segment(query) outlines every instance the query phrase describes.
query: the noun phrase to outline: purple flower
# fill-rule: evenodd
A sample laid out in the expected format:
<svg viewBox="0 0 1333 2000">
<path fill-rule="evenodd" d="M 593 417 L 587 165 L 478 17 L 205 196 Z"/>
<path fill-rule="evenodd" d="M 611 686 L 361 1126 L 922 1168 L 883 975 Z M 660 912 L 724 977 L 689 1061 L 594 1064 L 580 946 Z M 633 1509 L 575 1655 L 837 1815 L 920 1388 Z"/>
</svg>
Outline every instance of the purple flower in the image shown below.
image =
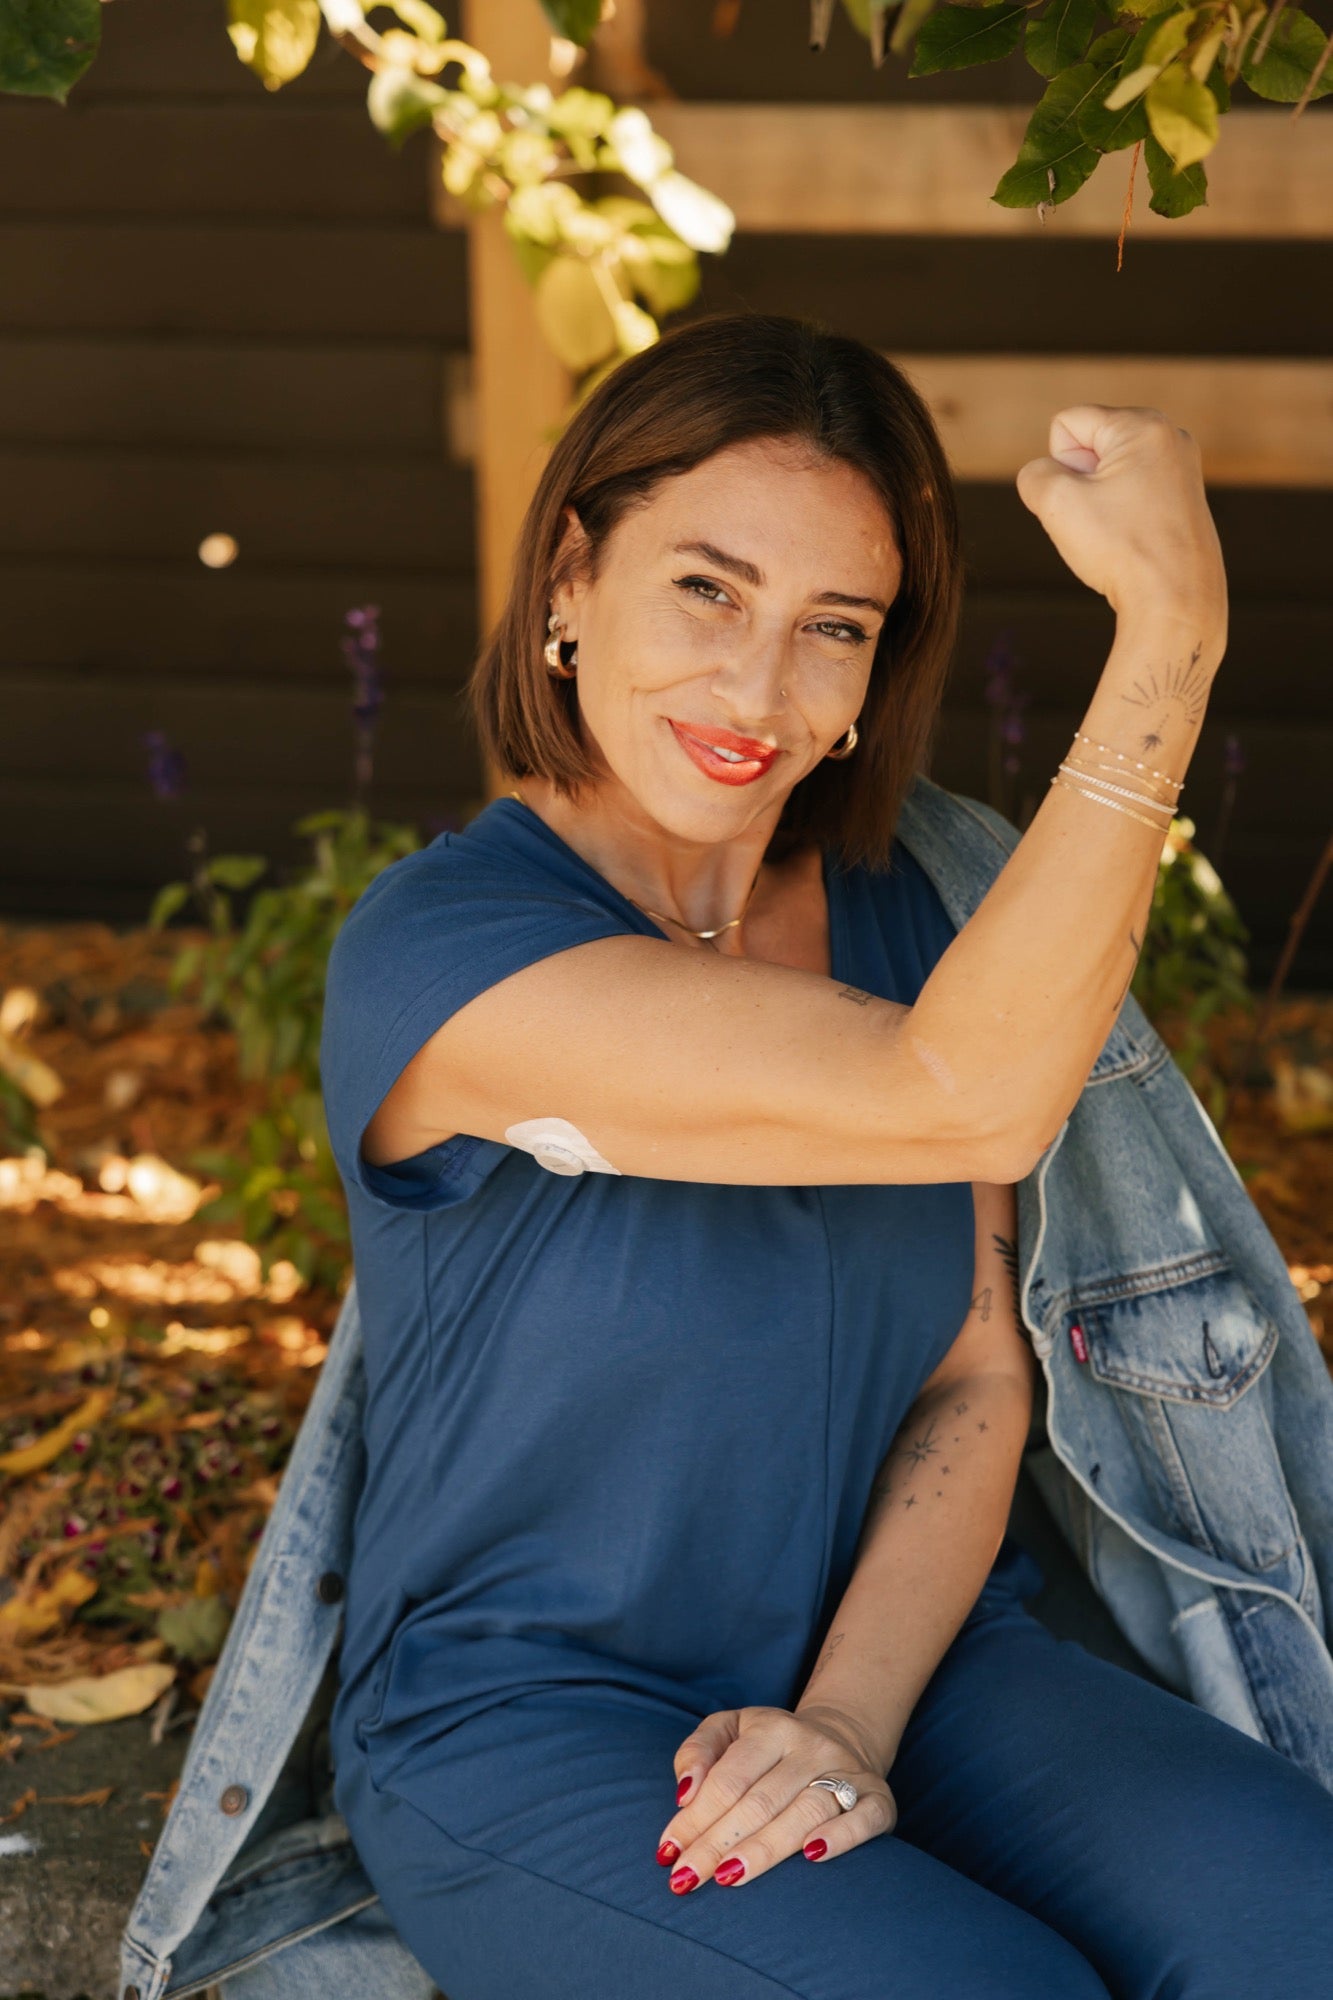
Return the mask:
<svg viewBox="0 0 1333 2000">
<path fill-rule="evenodd" d="M 155 794 L 161 801 L 179 797 L 184 787 L 185 765 L 182 754 L 170 746 L 164 731 L 153 730 L 144 733 L 141 739 L 149 750 L 149 779 Z"/>
<path fill-rule="evenodd" d="M 372 743 L 376 719 L 385 697 L 379 667 L 380 634 L 378 605 L 366 605 L 348 610 L 345 615 L 346 633 L 340 647 L 354 680 L 353 711 L 356 728 L 356 742 L 353 771 L 353 786 L 356 799 L 363 801 L 369 791 L 372 777 Z"/>
<path fill-rule="evenodd" d="M 1245 758 L 1239 738 L 1235 734 L 1229 733 L 1224 741 L 1224 773 L 1227 778 L 1235 778 L 1242 774 L 1245 768 Z"/>
<path fill-rule="evenodd" d="M 382 680 L 379 669 L 380 634 L 379 629 L 380 608 L 373 604 L 347 610 L 345 616 L 346 634 L 341 643 L 342 654 L 353 675 L 354 684 L 353 711 L 358 723 L 365 729 L 373 724 L 384 699 Z"/>
</svg>

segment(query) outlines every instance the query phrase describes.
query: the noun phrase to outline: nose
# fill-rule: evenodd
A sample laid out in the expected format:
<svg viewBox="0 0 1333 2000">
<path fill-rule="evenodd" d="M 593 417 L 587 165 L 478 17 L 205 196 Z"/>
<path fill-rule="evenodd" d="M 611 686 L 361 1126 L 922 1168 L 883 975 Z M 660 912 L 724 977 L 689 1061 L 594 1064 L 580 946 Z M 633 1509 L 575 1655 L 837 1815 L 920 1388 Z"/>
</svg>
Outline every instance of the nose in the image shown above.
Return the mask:
<svg viewBox="0 0 1333 2000">
<path fill-rule="evenodd" d="M 775 630 L 766 633 L 757 629 L 740 639 L 715 668 L 710 678 L 710 694 L 737 733 L 762 734 L 765 728 L 771 728 L 786 707 L 791 667 L 785 635 Z"/>
</svg>

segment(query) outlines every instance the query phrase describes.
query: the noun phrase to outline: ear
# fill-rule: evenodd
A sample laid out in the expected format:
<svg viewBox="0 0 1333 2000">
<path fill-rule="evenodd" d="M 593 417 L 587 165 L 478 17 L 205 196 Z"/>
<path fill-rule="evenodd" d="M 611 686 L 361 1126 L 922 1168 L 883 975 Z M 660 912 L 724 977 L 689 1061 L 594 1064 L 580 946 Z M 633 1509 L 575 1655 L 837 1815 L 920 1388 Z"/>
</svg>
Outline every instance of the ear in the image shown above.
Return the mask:
<svg viewBox="0 0 1333 2000">
<path fill-rule="evenodd" d="M 563 637 L 573 639 L 577 637 L 576 617 L 586 589 L 583 577 L 588 546 L 588 539 L 577 511 L 571 503 L 566 503 L 561 514 L 561 532 L 551 567 L 565 570 L 569 579 L 554 586 L 551 595 L 551 607 L 566 628 Z"/>
</svg>

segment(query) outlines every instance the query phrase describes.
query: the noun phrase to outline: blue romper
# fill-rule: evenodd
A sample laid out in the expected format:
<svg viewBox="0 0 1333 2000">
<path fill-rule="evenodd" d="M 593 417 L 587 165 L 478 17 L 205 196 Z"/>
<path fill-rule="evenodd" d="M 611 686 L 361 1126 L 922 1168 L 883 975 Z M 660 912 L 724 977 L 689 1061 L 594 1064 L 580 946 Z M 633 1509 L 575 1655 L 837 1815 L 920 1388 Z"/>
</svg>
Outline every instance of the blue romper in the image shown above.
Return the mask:
<svg viewBox="0 0 1333 2000">
<path fill-rule="evenodd" d="M 702 1715 L 738 1705 L 795 1705 L 849 1578 L 872 1481 L 911 1402 L 964 1323 L 975 1273 L 971 1184 L 735 1186 L 598 1174 L 559 1176 L 507 1144 L 459 1134 L 390 1169 L 360 1158 L 363 1128 L 411 1056 L 466 1001 L 527 964 L 597 937 L 665 934 L 521 801 L 503 798 L 376 877 L 345 921 L 329 961 L 321 1056 L 329 1132 L 349 1203 L 364 1338 L 366 1475 L 358 1505 L 332 1734 L 338 1808 L 402 1938 L 451 2000 L 796 1993 L 810 2000 L 868 2000 L 857 1951 L 842 1972 L 826 1927 L 861 1933 L 889 1993 L 913 1995 L 984 1964 L 989 1982 L 963 1991 L 1104 1995 L 1088 1957 L 1035 1915 L 927 1852 L 910 1844 L 910 1813 L 897 1778 L 927 1705 L 919 1704 L 893 1773 L 900 1828 L 821 1868 L 798 1856 L 741 1888 L 672 1896 L 653 1853 L 674 1805 L 673 1753 Z M 888 870 L 843 869 L 825 853 L 832 978 L 910 1004 L 954 933 L 937 892 L 899 842 Z M 1008 1620 L 1043 1660 L 1060 1652 L 1113 1677 L 1115 1693 L 1198 1726 L 1203 1754 L 1250 1741 L 1164 1691 L 1047 1635 L 1021 1604 L 1043 1578 L 1009 1536 L 946 1665 Z M 902 1911 L 890 1916 L 875 1880 L 906 1868 L 917 1939 L 905 1984 Z M 994 1983 L 997 1946 L 1014 1965 L 1013 1985 Z"/>
</svg>

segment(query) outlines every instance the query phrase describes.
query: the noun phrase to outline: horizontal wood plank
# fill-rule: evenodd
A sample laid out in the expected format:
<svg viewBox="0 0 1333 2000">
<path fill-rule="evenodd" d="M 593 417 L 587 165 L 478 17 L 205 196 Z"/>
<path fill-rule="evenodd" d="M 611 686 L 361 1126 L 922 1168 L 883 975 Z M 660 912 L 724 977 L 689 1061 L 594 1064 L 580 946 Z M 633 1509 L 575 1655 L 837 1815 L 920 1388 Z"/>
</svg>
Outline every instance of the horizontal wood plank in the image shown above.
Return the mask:
<svg viewBox="0 0 1333 2000">
<path fill-rule="evenodd" d="M 96 559 L 0 563 L 0 659 L 10 670 L 52 669 L 106 679 L 154 675 L 214 682 L 221 693 L 237 678 L 318 679 L 342 670 L 339 651 L 345 610 L 370 602 L 381 606 L 382 672 L 388 692 L 414 681 L 454 680 L 471 661 L 476 643 L 476 585 L 471 569 L 414 574 L 369 567 L 360 559 L 328 568 L 307 570 L 254 565 L 244 557 L 228 570 L 209 571 L 192 555 L 178 563 Z"/>
<path fill-rule="evenodd" d="M 1080 191 L 1039 218 L 1035 209 L 1011 209 L 990 198 L 1002 174 L 1015 163 L 1032 104 L 718 104 L 653 102 L 648 108 L 655 127 L 676 150 L 678 167 L 729 203 L 742 231 L 837 233 L 1063 235 L 1118 237 L 1129 180 L 1131 150 L 1104 156 Z M 1150 211 L 1146 171 L 1140 157 L 1130 233 L 1135 237 L 1169 236 L 1178 245 L 1203 237 L 1328 239 L 1333 233 L 1333 120 L 1316 108 L 1295 121 L 1284 108 L 1237 105 L 1223 118 L 1219 143 L 1207 161 L 1209 200 L 1186 217 L 1169 220 Z M 448 221 L 449 200 L 441 186 L 434 200 Z"/>
<path fill-rule="evenodd" d="M 0 332 L 270 335 L 292 339 L 434 341 L 454 348 L 467 343 L 466 250 L 463 238 L 443 236 L 426 225 L 387 224 L 356 226 L 235 222 L 20 222 L 0 220 Z"/>
<path fill-rule="evenodd" d="M 1059 356 L 897 353 L 890 355 L 930 405 L 957 479 L 991 481 L 1016 473 L 1028 459 L 1046 454 L 1052 416 L 1075 401 L 1160 408 L 1198 440 L 1209 485 L 1333 488 L 1333 361 L 1231 358 L 1188 361 L 1178 356 L 1073 355 Z M 452 396 L 464 405 L 450 423 L 454 435 L 467 437 L 471 421 L 466 405 L 474 391 L 464 363 L 451 375 Z"/>
<path fill-rule="evenodd" d="M 147 336 L 93 337 L 0 337 L 0 444 L 62 445 L 247 449 L 274 455 L 316 447 L 331 453 L 417 451 L 437 459 L 445 443 L 445 388 L 451 355 L 424 343 L 351 343 Z"/>
<path fill-rule="evenodd" d="M 317 683 L 236 681 L 226 684 L 123 677 L 112 683 L 86 677 L 0 673 L 5 715 L 0 764 L 4 781 L 29 785 L 111 780 L 148 786 L 148 757 L 143 732 L 160 729 L 186 762 L 186 795 L 231 793 L 252 805 L 270 787 L 284 788 L 293 778 L 336 796 L 350 781 L 355 745 L 351 679 L 345 668 Z M 375 766 L 379 781 L 391 790 L 425 791 L 435 782 L 447 790 L 467 791 L 476 754 L 464 719 L 460 689 L 440 681 L 433 687 L 398 688 L 386 700 L 375 731 Z M 71 731 L 70 715 L 77 708 L 81 726 Z"/>
<path fill-rule="evenodd" d="M 243 217 L 349 222 L 423 219 L 427 211 L 429 156 L 424 138 L 399 152 L 371 125 L 363 103 L 274 100 L 262 91 L 257 102 L 119 103 L 82 98 L 76 89 L 63 116 L 53 119 L 40 101 L 0 97 L 0 216 Z"/>
<path fill-rule="evenodd" d="M 362 454 L 353 460 L 325 461 L 290 455 L 276 461 L 234 454 L 188 456 L 123 450 L 47 452 L 11 448 L 0 452 L 0 556 L 39 555 L 187 559 L 209 533 L 228 533 L 240 543 L 239 561 L 262 564 L 344 564 L 427 571 L 460 570 L 474 559 L 470 477 L 462 470 L 412 457 L 396 461 Z"/>
<path fill-rule="evenodd" d="M 1311 357 L 1328 348 L 1319 331 L 1319 300 L 1333 297 L 1333 241 L 1247 241 L 1242 251 L 1226 239 L 1132 238 L 1117 272 L 1115 237 L 766 235 L 740 231 L 724 256 L 702 257 L 700 293 L 672 325 L 714 311 L 802 312 L 886 352 L 1052 354 L 1151 352 L 1178 357 Z"/>
</svg>

